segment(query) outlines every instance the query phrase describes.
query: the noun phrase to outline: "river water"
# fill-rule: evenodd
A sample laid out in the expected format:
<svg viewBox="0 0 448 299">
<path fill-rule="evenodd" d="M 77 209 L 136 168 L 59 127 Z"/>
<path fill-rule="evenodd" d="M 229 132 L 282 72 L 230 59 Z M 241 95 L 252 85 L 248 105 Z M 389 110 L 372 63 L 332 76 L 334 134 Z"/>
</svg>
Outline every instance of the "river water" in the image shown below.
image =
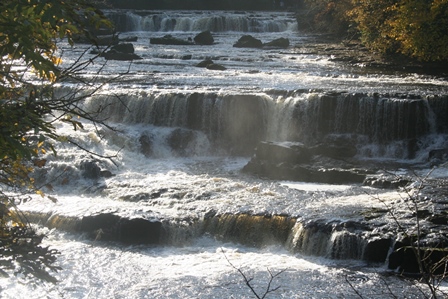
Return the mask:
<svg viewBox="0 0 448 299">
<path fill-rule="evenodd" d="M 228 227 L 233 215 L 285 217 L 298 223 L 319 220 L 326 222 L 363 221 L 362 211 L 382 207 L 405 196 L 398 191 L 377 189 L 356 184 L 334 185 L 263 179 L 241 171 L 250 159 L 259 140 L 315 142 L 324 135 L 357 134 L 358 159 L 381 164 L 399 163 L 396 173 L 410 172 L 402 165 L 411 165 L 414 172 L 423 176 L 428 170 L 428 150 L 446 147 L 447 140 L 431 101 L 441 95 L 446 95 L 448 84 L 447 78 L 411 73 L 374 70 L 361 65 L 346 65 L 331 61 L 331 57 L 302 52 L 301 47 L 315 38 L 298 32 L 293 14 L 285 12 L 122 12 L 108 12 L 119 24 L 120 38 L 136 36 L 135 51 L 143 59 L 130 62 L 116 61 L 98 62 L 82 71 L 83 77 L 98 84 L 120 75 L 101 87 L 97 95 L 87 100 L 84 107 L 93 110 L 106 107 L 102 114 L 114 130 L 87 123 L 75 132 L 68 124 L 56 124 L 60 133 L 68 135 L 81 146 L 110 159 L 96 157 L 69 144 L 58 146 L 58 157 L 48 156 L 47 166 L 38 173 L 38 179 L 47 185 L 46 194 L 58 200 L 54 203 L 46 198 L 35 198 L 20 207 L 25 211 L 51 217 L 50 228 L 39 228 L 48 236 L 43 243 L 62 252 L 57 262 L 63 269 L 54 276 L 61 281 L 55 285 L 36 285 L 23 283 L 23 278 L 1 279 L 1 298 L 255 298 L 237 268 L 248 278 L 261 298 L 269 284 L 270 273 L 276 275 L 271 286 L 278 289 L 268 294 L 265 298 L 359 298 L 355 290 L 367 298 L 392 298 L 391 291 L 399 298 L 421 298 L 417 290 L 408 282 L 387 274 L 386 264 L 369 264 L 358 255 L 338 253 L 335 260 L 332 244 L 340 232 L 333 232 L 328 240 L 320 240 L 320 235 L 308 236 L 308 245 L 297 246 L 295 236 L 301 228 L 293 224 L 285 240 L 279 241 L 281 233 L 249 220 L 251 228 L 237 227 L 237 234 Z M 76 219 L 97 214 L 111 214 L 128 219 L 143 219 L 162 224 L 163 232 L 153 244 L 137 245 L 103 241 L 99 233 L 96 240 L 75 231 Z M 150 44 L 148 39 L 169 34 L 182 39 L 193 37 L 202 30 L 211 30 L 215 40 L 212 46 L 171 46 Z M 282 37 L 289 38 L 291 46 L 286 49 L 258 49 L 236 48 L 232 45 L 245 33 L 267 42 Z M 379 107 L 385 107 L 382 121 L 360 121 L 347 126 L 348 95 L 358 95 L 360 112 L 377 114 Z M 338 94 L 336 108 L 327 115 L 333 121 L 322 131 L 320 108 L 323 95 Z M 415 117 L 425 118 L 414 126 L 424 129 L 402 132 L 398 129 L 409 120 L 409 110 L 403 109 L 407 102 L 419 102 Z M 102 169 L 112 172 L 113 177 L 87 178 L 82 164 L 93 161 Z M 89 47 L 78 45 L 72 49 L 62 45 L 64 63 L 71 63 Z M 228 69 L 216 71 L 194 66 L 207 57 Z M 419 147 L 412 155 L 403 153 L 408 139 L 418 139 Z M 76 89 L 76 83 L 60 86 L 59 94 L 63 95 Z M 445 178 L 447 169 L 440 167 L 431 175 Z M 217 226 L 203 222 L 211 217 L 221 217 Z M 303 114 L 297 124 L 297 108 Z M 380 128 L 371 134 L 370 126 Z"/>
</svg>

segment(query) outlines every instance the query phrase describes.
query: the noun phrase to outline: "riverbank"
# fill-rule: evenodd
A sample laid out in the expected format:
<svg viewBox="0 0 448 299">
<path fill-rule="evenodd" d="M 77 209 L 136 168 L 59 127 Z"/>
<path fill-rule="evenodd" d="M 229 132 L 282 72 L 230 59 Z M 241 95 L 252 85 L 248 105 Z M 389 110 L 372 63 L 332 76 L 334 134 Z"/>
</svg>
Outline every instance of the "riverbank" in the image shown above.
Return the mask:
<svg viewBox="0 0 448 299">
<path fill-rule="evenodd" d="M 343 38 L 335 35 L 327 34 L 312 34 L 310 40 L 312 41 L 301 44 L 295 46 L 299 54 L 311 54 L 330 57 L 330 60 L 334 62 L 342 62 L 350 65 L 368 68 L 384 72 L 402 72 L 415 73 L 423 75 L 433 75 L 448 78 L 448 62 L 421 62 L 398 54 L 386 56 L 371 51 L 362 44 L 359 40 Z"/>
</svg>

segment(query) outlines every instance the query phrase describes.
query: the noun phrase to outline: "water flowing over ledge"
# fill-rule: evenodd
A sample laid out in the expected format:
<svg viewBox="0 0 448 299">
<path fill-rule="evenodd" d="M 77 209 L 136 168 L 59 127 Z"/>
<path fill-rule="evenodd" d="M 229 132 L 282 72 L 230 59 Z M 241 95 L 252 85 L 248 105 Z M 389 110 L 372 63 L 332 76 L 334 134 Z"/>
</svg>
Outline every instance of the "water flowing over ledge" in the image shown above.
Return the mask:
<svg viewBox="0 0 448 299">
<path fill-rule="evenodd" d="M 47 165 L 35 173 L 36 180 L 56 202 L 36 198 L 20 206 L 29 219 L 46 226 L 74 233 L 81 238 L 50 232 L 49 245 L 64 249 L 63 264 L 72 267 L 60 276 L 67 298 L 102 297 L 134 298 L 193 297 L 229 296 L 229 292 L 248 297 L 222 264 L 220 247 L 232 259 L 251 266 L 258 274 L 268 269 L 289 269 L 280 293 L 289 298 L 303 298 L 313 294 L 326 298 L 337 289 L 346 297 L 353 295 L 341 279 L 348 273 L 360 289 L 371 291 L 381 279 L 369 272 L 368 278 L 361 271 L 384 271 L 386 263 L 393 270 L 414 271 L 403 261 L 407 254 L 391 256 L 393 249 L 408 245 L 389 212 L 393 211 L 403 227 L 412 231 L 415 217 L 409 207 L 409 195 L 396 188 L 407 185 L 411 188 L 435 166 L 428 178 L 433 185 L 424 190 L 419 205 L 425 242 L 432 244 L 439 241 L 436 236 L 446 236 L 446 200 L 440 190 L 445 188 L 448 133 L 447 78 L 401 71 L 381 70 L 334 61 L 327 55 L 307 52 L 303 46 L 313 38 L 297 32 L 292 15 L 281 12 L 234 13 L 230 12 L 150 12 L 122 11 L 108 13 L 116 21 L 121 38 L 133 40 L 135 51 L 142 59 L 131 62 L 109 60 L 82 70 L 87 81 L 102 71 L 96 82 L 108 82 L 97 95 L 86 100 L 84 107 L 109 122 L 113 130 L 84 123 L 84 128 L 73 132 L 68 125 L 57 125 L 58 132 L 93 152 L 114 157 L 113 161 L 92 156 L 69 144 L 62 144 L 56 157 L 48 155 Z M 275 173 L 244 171 L 252 163 L 262 170 L 286 171 L 340 175 L 348 172 L 364 179 L 354 182 L 293 182 Z M 203 30 L 211 30 L 216 42 L 209 46 L 151 45 L 149 38 L 170 33 L 185 40 Z M 250 49 L 232 47 L 237 39 L 247 33 L 266 41 L 282 36 L 292 41 L 286 49 Z M 85 90 L 68 81 L 57 90 L 58 95 L 82 94 Z M 222 72 L 200 68 L 195 65 L 208 58 L 226 67 Z M 78 45 L 64 53 L 67 64 L 91 45 Z M 408 286 L 394 280 L 395 290 L 410 297 Z M 370 262 L 382 268 L 369 270 Z M 108 81 L 119 74 L 119 81 Z M 27 290 L 15 293 L 33 294 Z M 276 148 L 275 156 L 268 150 Z"/>
</svg>

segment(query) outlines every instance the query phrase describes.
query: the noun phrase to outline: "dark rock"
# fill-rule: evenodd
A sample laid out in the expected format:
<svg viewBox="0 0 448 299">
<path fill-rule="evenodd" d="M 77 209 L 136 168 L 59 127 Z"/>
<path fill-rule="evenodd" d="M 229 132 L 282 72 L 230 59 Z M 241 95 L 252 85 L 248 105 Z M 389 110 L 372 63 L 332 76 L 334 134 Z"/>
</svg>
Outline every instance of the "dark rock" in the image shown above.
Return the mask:
<svg viewBox="0 0 448 299">
<path fill-rule="evenodd" d="M 363 185 L 373 187 L 385 189 L 397 189 L 405 186 L 412 182 L 412 180 L 406 178 L 396 177 L 381 177 L 373 176 L 371 177 L 367 177 L 363 183 Z"/>
<path fill-rule="evenodd" d="M 118 52 L 114 50 L 111 50 L 101 55 L 107 60 L 114 60 L 125 61 L 138 60 L 142 59 L 141 57 L 136 54 L 133 54 Z"/>
<path fill-rule="evenodd" d="M 100 35 L 102 36 L 97 36 L 94 40 L 95 44 L 99 46 L 106 46 L 117 45 L 119 42 L 119 37 L 116 35 Z"/>
<path fill-rule="evenodd" d="M 104 178 L 109 178 L 115 176 L 111 171 L 107 170 L 101 170 L 100 172 L 100 176 Z"/>
<path fill-rule="evenodd" d="M 448 161 L 448 149 L 433 149 L 435 150 L 431 150 L 428 155 L 428 160 L 431 164 L 433 166 L 441 164 L 447 161 Z"/>
<path fill-rule="evenodd" d="M 178 128 L 171 132 L 172 133 L 168 136 L 167 141 L 168 145 L 170 146 L 173 152 L 181 156 L 186 156 L 188 153 L 188 147 L 194 139 L 195 137 L 195 132 L 191 130 L 179 128 Z"/>
<path fill-rule="evenodd" d="M 313 153 L 333 158 L 350 158 L 355 156 L 357 152 L 357 149 L 355 145 L 349 144 L 342 145 L 332 144 L 328 144 L 324 143 L 315 146 L 310 149 L 314 152 Z"/>
<path fill-rule="evenodd" d="M 233 46 L 233 47 L 246 48 L 262 48 L 263 44 L 261 41 L 262 40 L 257 39 L 250 35 L 243 35 Z"/>
<path fill-rule="evenodd" d="M 267 142 L 260 142 L 257 147 L 254 158 L 257 160 L 264 160 L 268 161 L 272 163 L 284 163 L 292 165 L 304 163 L 309 162 L 311 155 L 308 149 L 302 143 L 296 142 L 285 142 L 281 143 Z"/>
<path fill-rule="evenodd" d="M 213 63 L 212 64 L 208 64 L 206 67 L 207 69 L 212 70 L 216 70 L 223 71 L 228 69 L 222 65 Z"/>
<path fill-rule="evenodd" d="M 427 220 L 432 223 L 438 225 L 448 225 L 448 215 L 444 215 L 438 214 L 440 215 L 433 215 L 429 217 L 428 218 Z"/>
<path fill-rule="evenodd" d="M 324 169 L 317 171 L 311 181 L 332 184 L 360 183 L 361 183 L 365 180 L 366 176 L 365 174 L 359 172 L 355 169 Z"/>
<path fill-rule="evenodd" d="M 209 65 L 214 64 L 214 62 L 210 59 L 206 59 L 202 61 L 197 64 L 196 67 L 200 67 L 204 68 L 208 66 Z"/>
<path fill-rule="evenodd" d="M 131 37 L 119 38 L 119 42 L 136 42 L 138 41 L 138 37 L 136 36 L 129 36 Z"/>
<path fill-rule="evenodd" d="M 80 168 L 82 171 L 82 176 L 85 178 L 89 179 L 93 179 L 95 180 L 100 178 L 101 176 L 101 170 L 99 166 L 97 165 L 95 161 L 85 161 L 87 162 L 83 162 L 80 164 Z"/>
<path fill-rule="evenodd" d="M 195 43 L 199 45 L 211 45 L 214 43 L 214 39 L 210 31 L 206 30 L 208 31 L 204 31 L 195 36 L 194 39 Z"/>
<path fill-rule="evenodd" d="M 140 151 L 147 157 L 151 156 L 153 152 L 152 150 L 153 146 L 153 142 L 151 137 L 147 135 L 141 135 L 139 139 L 140 147 Z"/>
<path fill-rule="evenodd" d="M 425 273 L 429 273 L 432 275 L 438 275 L 446 272 L 445 267 L 445 263 L 447 256 L 446 250 L 436 250 L 439 248 L 445 248 L 446 244 L 436 243 L 438 244 L 422 244 L 420 252 L 419 253 L 416 245 L 412 245 L 407 241 L 402 242 L 398 241 L 395 245 L 394 250 L 389 256 L 389 261 L 388 268 L 391 269 L 396 270 L 404 275 L 413 276 L 422 274 L 419 265 L 421 262 L 423 269 L 422 269 Z M 419 264 L 418 256 L 420 256 L 420 262 Z"/>
<path fill-rule="evenodd" d="M 363 259 L 369 262 L 379 263 L 383 263 L 386 259 L 391 248 L 392 242 L 393 241 L 389 239 L 385 239 L 380 238 L 368 241 L 365 248 L 364 253 Z"/>
<path fill-rule="evenodd" d="M 117 241 L 130 244 L 156 244 L 160 241 L 161 223 L 157 221 L 151 221 L 139 218 L 131 219 L 124 218 L 110 213 L 102 214 L 82 217 L 80 228 L 81 232 L 84 232 L 88 234 L 94 239 L 106 241 Z"/>
<path fill-rule="evenodd" d="M 297 142 L 286 142 L 282 143 L 266 142 L 260 142 L 257 147 L 255 155 L 243 169 L 243 171 L 274 179 L 327 183 L 332 184 L 355 183 L 361 183 L 366 179 L 366 174 L 357 169 L 347 169 L 340 167 L 335 167 L 329 162 L 325 165 L 319 165 L 315 162 L 322 159 L 315 155 L 311 150 L 302 144 Z"/>
<path fill-rule="evenodd" d="M 116 45 L 115 45 L 111 47 L 111 50 L 121 53 L 133 54 L 135 50 L 134 51 L 134 47 L 132 43 L 124 43 Z"/>
<path fill-rule="evenodd" d="M 192 55 L 190 54 L 186 54 L 182 56 L 181 59 L 184 60 L 191 60 L 192 59 Z"/>
<path fill-rule="evenodd" d="M 172 35 L 166 35 L 160 38 L 150 38 L 150 44 L 154 44 L 171 45 L 194 45 L 194 43 L 190 40 L 185 40 L 173 37 Z"/>
<path fill-rule="evenodd" d="M 288 48 L 290 44 L 289 39 L 285 38 L 279 38 L 274 40 L 263 44 L 263 47 L 266 48 Z"/>
</svg>

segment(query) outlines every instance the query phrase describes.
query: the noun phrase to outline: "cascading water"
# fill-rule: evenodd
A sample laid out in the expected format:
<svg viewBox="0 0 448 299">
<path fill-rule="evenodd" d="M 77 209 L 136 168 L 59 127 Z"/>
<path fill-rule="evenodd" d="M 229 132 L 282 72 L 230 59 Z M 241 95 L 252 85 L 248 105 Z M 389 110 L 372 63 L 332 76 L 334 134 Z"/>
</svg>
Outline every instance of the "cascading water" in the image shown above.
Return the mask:
<svg viewBox="0 0 448 299">
<path fill-rule="evenodd" d="M 283 13 L 274 13 L 270 14 L 262 13 L 255 13 L 251 14 L 245 13 L 233 13 L 217 11 L 186 12 L 172 11 L 153 13 L 155 12 L 122 12 L 110 11 L 105 13 L 116 25 L 118 31 L 138 31 L 161 32 L 179 31 L 190 32 L 209 30 L 215 32 L 225 32 L 229 31 L 242 32 L 282 32 L 293 29 L 297 26 L 293 14 Z"/>
<path fill-rule="evenodd" d="M 101 113 L 97 116 L 108 121 L 111 128 L 101 128 L 85 123 L 84 128 L 73 132 L 67 124 L 57 124 L 60 134 L 69 136 L 81 146 L 111 159 L 95 157 L 68 144 L 59 145 L 57 157 L 49 155 L 47 165 L 35 174 L 40 185 L 51 183 L 45 192 L 59 200 L 54 204 L 37 197 L 20 206 L 29 219 L 57 230 L 48 231 L 47 244 L 62 251 L 60 285 L 37 287 L 42 296 L 72 298 L 211 298 L 250 298 L 251 294 L 229 263 L 256 277 L 256 287 L 262 289 L 266 286 L 266 268 L 273 272 L 285 271 L 278 279 L 279 290 L 271 296 L 290 298 L 357 298 L 345 281 L 349 278 L 366 297 L 387 291 L 381 277 L 374 272 L 382 271 L 395 237 L 393 220 L 384 210 L 384 206 L 403 202 L 406 195 L 394 190 L 375 189 L 359 184 L 325 184 L 290 182 L 254 176 L 241 172 L 262 140 L 289 145 L 305 144 L 313 150 L 322 144 L 350 145 L 356 148 L 356 160 L 368 159 L 382 164 L 421 165 L 413 171 L 424 175 L 429 151 L 447 148 L 447 78 L 404 73 L 391 73 L 331 62 L 329 57 L 301 52 L 298 48 L 310 41 L 308 37 L 296 31 L 294 15 L 286 12 L 189 12 L 167 11 L 142 12 L 108 11 L 122 37 L 138 37 L 134 51 L 143 58 L 133 62 L 109 61 L 104 65 L 98 63 L 83 70 L 86 80 L 96 77 L 98 70 L 102 72 L 99 80 L 107 80 L 99 93 L 87 99 L 83 109 Z M 216 42 L 209 46 L 192 45 L 188 46 L 151 45 L 148 38 L 168 32 L 185 39 L 204 30 L 211 30 Z M 282 36 L 289 39 L 292 46 L 285 49 L 253 49 L 232 47 L 237 38 L 248 33 L 266 42 Z M 36 293 L 34 289 L 18 284 L 18 279 L 0 284 L 4 298 L 26 298 Z M 392 277 L 388 284 L 398 295 L 419 298 L 407 285 Z M 206 57 L 227 67 L 224 72 L 195 67 Z M 57 90 L 58 96 L 85 92 L 66 83 Z M 65 53 L 68 64 L 90 46 L 80 46 Z M 446 177 L 446 169 L 442 166 L 431 174 Z M 366 262 L 378 262 L 379 268 L 364 268 Z M 327 158 L 319 158 L 314 164 L 321 165 Z M 109 80 L 121 73 L 118 80 Z"/>
</svg>

